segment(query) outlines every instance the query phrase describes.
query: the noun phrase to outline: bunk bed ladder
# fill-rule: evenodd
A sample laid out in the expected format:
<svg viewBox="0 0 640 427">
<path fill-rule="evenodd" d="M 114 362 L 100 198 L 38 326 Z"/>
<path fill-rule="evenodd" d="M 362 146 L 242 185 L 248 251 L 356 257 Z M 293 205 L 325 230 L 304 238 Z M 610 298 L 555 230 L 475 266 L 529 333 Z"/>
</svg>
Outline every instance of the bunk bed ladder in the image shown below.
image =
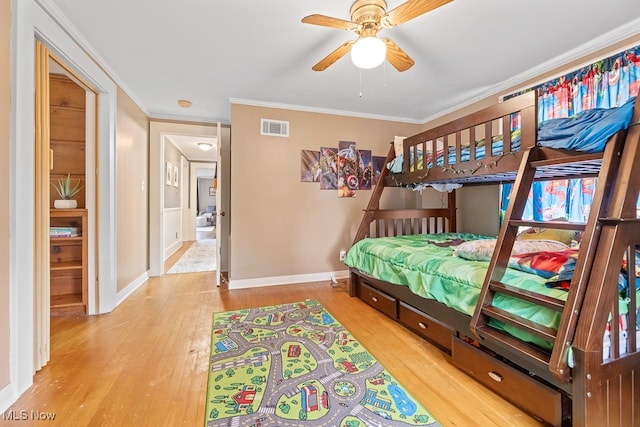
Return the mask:
<svg viewBox="0 0 640 427">
<path fill-rule="evenodd" d="M 383 167 L 379 178 L 374 188 L 361 222 L 354 238 L 353 244 L 369 236 L 370 232 L 371 223 L 375 217 L 375 213 L 379 210 L 379 204 L 380 198 L 384 189 L 384 180 L 388 173 L 388 169 L 387 167 Z M 349 283 L 349 296 L 353 297 L 357 296 L 357 293 L 355 284 L 357 280 L 356 276 L 352 272 Z M 392 143 L 385 161 L 385 166 L 395 157 L 395 151 L 394 146 Z"/>
<path fill-rule="evenodd" d="M 379 203 L 384 187 L 384 182 L 385 178 L 388 174 L 388 169 L 386 166 L 395 156 L 394 144 L 391 144 L 385 163 L 385 167 L 382 168 L 381 174 L 373 190 L 372 195 L 368 203 L 364 216 L 356 233 L 353 243 L 354 244 L 368 236 L 370 232 L 370 225 L 374 217 L 376 211 L 379 210 Z"/>
<path fill-rule="evenodd" d="M 553 360 L 561 373 L 553 372 L 564 382 L 568 382 L 568 368 L 560 366 L 560 360 L 566 360 L 566 348 L 555 346 L 551 353 L 512 336 L 492 326 L 492 320 L 507 324 L 548 343 L 555 344 L 560 337 L 563 341 L 572 336 L 576 320 L 569 316 L 561 322 L 561 326 L 558 330 L 546 327 L 493 306 L 493 299 L 496 294 L 506 295 L 562 313 L 570 310 L 578 313 L 595 254 L 601 226 L 598 221 L 607 210 L 610 190 L 615 183 L 624 137 L 624 132 L 615 135 L 608 143 L 602 156 L 602 166 L 598 175 L 598 188 L 595 192 L 589 218 L 586 224 L 579 224 L 560 221 L 548 222 L 524 221 L 522 217 L 527 199 L 538 170 L 559 165 L 568 162 L 593 161 L 593 155 L 571 155 L 561 150 L 534 147 L 526 151 L 523 155 L 516 180 L 513 186 L 509 205 L 501 229 L 497 238 L 496 245 L 470 326 L 471 330 L 481 339 L 490 339 L 507 345 L 546 365 Z M 516 238 L 520 226 L 533 226 L 559 229 L 583 231 L 583 241 L 589 243 L 581 247 L 574 275 L 566 301 L 517 288 L 502 282 Z"/>
</svg>

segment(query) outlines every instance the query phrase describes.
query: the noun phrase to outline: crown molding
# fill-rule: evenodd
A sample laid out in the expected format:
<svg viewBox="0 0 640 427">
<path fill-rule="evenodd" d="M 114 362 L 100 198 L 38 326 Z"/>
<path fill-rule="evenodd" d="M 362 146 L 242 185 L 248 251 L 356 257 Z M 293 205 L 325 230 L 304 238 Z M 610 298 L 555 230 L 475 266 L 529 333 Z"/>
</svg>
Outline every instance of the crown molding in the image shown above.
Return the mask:
<svg viewBox="0 0 640 427">
<path fill-rule="evenodd" d="M 276 103 L 264 101 L 234 98 L 230 98 L 230 104 L 236 104 L 254 106 L 269 108 L 282 109 L 315 113 L 362 118 L 368 119 L 389 121 L 414 124 L 422 124 L 423 122 L 419 120 L 401 117 L 389 116 L 364 113 L 333 109 L 287 104 Z"/>
</svg>

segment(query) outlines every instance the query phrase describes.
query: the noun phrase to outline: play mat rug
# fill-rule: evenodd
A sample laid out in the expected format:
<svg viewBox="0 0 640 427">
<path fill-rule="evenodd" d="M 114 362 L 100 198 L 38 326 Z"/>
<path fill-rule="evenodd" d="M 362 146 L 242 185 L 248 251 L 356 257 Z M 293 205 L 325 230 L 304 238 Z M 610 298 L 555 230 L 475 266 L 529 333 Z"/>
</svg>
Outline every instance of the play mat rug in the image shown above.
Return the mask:
<svg viewBox="0 0 640 427">
<path fill-rule="evenodd" d="M 218 313 L 213 316 L 212 340 L 206 401 L 205 426 L 279 427 L 290 426 L 361 427 L 370 426 L 440 426 L 436 419 L 387 372 L 373 357 L 317 300 Z"/>
</svg>

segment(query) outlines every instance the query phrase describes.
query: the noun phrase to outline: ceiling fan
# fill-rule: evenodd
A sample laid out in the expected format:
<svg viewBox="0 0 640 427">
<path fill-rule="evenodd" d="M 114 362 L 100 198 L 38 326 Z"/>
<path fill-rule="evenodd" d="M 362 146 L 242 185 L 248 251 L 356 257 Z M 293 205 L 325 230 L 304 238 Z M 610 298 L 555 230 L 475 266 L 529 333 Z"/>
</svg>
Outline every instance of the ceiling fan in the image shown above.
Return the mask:
<svg viewBox="0 0 640 427">
<path fill-rule="evenodd" d="M 396 44 L 389 38 L 377 38 L 378 32 L 385 28 L 389 28 L 399 25 L 452 1 L 453 0 L 409 0 L 388 12 L 385 0 L 356 0 L 351 7 L 350 11 L 351 17 L 350 21 L 340 19 L 318 14 L 309 15 L 303 18 L 301 22 L 305 23 L 351 31 L 358 35 L 357 40 L 347 41 L 325 57 L 311 68 L 315 71 L 323 71 L 338 60 L 351 51 L 354 63 L 361 68 L 373 68 L 379 65 L 386 59 L 400 72 L 406 71 L 414 65 L 414 61 Z M 378 58 L 369 62 L 367 57 L 362 55 L 361 51 L 367 43 L 375 45 L 380 49 Z"/>
</svg>

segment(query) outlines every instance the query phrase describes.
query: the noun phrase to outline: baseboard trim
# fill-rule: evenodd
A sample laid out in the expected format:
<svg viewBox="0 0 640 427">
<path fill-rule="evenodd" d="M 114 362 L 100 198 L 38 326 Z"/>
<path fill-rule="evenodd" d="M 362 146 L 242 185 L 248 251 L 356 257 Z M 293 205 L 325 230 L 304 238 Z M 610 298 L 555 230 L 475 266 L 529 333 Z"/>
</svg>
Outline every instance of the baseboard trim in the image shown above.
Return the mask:
<svg viewBox="0 0 640 427">
<path fill-rule="evenodd" d="M 334 279 L 343 279 L 349 277 L 349 270 L 343 270 L 341 271 L 325 272 L 300 275 L 293 275 L 281 276 L 265 277 L 250 279 L 242 279 L 238 280 L 230 279 L 228 282 L 228 289 L 240 289 L 260 287 L 284 285 L 288 284 L 314 282 L 325 281 L 331 281 Z"/>
<path fill-rule="evenodd" d="M 122 302 L 145 283 L 149 278 L 149 271 L 147 271 L 141 275 L 133 281 L 123 289 L 117 293 L 116 298 L 116 302 L 115 307 L 119 306 Z"/>
<path fill-rule="evenodd" d="M 2 389 L 0 391 L 0 414 L 1 414 L 5 413 L 8 409 L 12 405 L 18 400 L 19 396 L 15 388 L 14 384 L 10 383 Z M 0 415 L 0 420 L 3 417 Z"/>
<path fill-rule="evenodd" d="M 165 252 L 164 261 L 165 261 L 172 255 L 178 251 L 184 242 L 180 239 L 172 244 L 165 248 Z"/>
</svg>

